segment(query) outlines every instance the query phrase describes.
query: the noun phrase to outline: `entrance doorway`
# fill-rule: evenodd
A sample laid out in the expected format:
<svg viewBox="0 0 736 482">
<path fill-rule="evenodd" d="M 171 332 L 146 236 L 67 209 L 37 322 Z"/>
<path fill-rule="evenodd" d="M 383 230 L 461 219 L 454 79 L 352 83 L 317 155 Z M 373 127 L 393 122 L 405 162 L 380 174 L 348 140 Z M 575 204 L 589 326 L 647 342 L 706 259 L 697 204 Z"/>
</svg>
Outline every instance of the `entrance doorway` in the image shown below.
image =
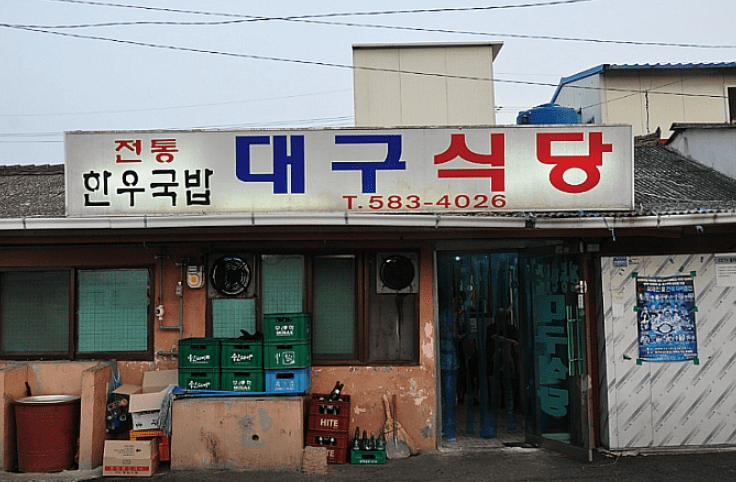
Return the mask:
<svg viewBox="0 0 736 482">
<path fill-rule="evenodd" d="M 588 420 L 583 383 L 586 367 L 584 357 L 584 312 L 581 267 L 577 255 L 518 251 L 499 253 L 463 253 L 439 252 L 437 257 L 441 392 L 443 444 L 501 447 L 530 443 L 554 447 L 586 450 L 589 445 L 587 433 Z"/>
</svg>

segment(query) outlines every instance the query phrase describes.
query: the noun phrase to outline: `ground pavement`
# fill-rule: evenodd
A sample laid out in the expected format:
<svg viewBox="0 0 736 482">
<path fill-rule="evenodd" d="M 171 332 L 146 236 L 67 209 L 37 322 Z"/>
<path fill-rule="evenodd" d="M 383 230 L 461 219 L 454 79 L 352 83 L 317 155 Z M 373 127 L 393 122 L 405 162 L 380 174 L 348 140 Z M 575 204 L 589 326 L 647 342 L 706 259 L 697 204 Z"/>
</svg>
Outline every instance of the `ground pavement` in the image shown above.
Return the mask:
<svg viewBox="0 0 736 482">
<path fill-rule="evenodd" d="M 386 465 L 329 465 L 326 473 L 305 473 L 294 470 L 223 470 L 171 471 L 164 465 L 152 478 L 102 477 L 100 469 L 92 471 L 70 471 L 54 474 L 0 474 L 0 480 L 58 482 L 73 482 L 87 480 L 98 482 L 130 482 L 148 480 L 152 482 L 216 482 L 268 481 L 291 482 L 332 481 L 356 482 L 403 481 L 432 482 L 505 481 L 599 481 L 634 482 L 671 481 L 706 482 L 736 480 L 736 451 L 730 449 L 702 452 L 671 451 L 666 454 L 625 456 L 598 454 L 593 462 L 585 463 L 546 449 L 518 448 L 471 449 L 441 451 L 415 456 L 401 460 L 389 460 Z"/>
</svg>

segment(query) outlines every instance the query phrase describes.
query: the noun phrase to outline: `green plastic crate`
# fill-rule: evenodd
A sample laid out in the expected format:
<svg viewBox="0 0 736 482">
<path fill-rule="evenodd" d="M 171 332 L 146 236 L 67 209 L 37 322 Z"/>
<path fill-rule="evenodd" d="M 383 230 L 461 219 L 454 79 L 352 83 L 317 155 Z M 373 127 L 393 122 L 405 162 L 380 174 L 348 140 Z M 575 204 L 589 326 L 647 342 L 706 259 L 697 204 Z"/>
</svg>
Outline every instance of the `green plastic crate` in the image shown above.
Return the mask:
<svg viewBox="0 0 736 482">
<path fill-rule="evenodd" d="M 295 342 L 311 340 L 311 315 L 307 313 L 287 313 L 283 314 L 263 314 L 263 323 L 264 343 L 289 342 Z"/>
<path fill-rule="evenodd" d="M 223 369 L 229 369 L 250 370 L 263 369 L 264 364 L 263 359 L 263 341 L 252 341 L 233 339 L 222 339 L 221 346 L 220 367 Z"/>
<path fill-rule="evenodd" d="M 250 392 L 265 392 L 265 376 L 263 370 L 257 370 L 249 371 L 237 369 L 222 369 L 220 379 L 220 389 L 227 391 Z"/>
<path fill-rule="evenodd" d="M 350 464 L 386 464 L 386 452 L 382 450 L 371 450 L 373 451 L 356 450 L 350 449 Z"/>
<path fill-rule="evenodd" d="M 179 341 L 179 368 L 220 368 L 220 362 L 221 338 L 187 338 Z"/>
<path fill-rule="evenodd" d="M 182 388 L 196 390 L 220 390 L 220 369 L 204 368 L 199 368 L 183 369 L 179 368 L 178 385 Z"/>
<path fill-rule="evenodd" d="M 264 345 L 264 369 L 292 369 L 309 367 L 311 364 L 311 342 L 307 341 L 299 342 L 283 342 Z"/>
</svg>

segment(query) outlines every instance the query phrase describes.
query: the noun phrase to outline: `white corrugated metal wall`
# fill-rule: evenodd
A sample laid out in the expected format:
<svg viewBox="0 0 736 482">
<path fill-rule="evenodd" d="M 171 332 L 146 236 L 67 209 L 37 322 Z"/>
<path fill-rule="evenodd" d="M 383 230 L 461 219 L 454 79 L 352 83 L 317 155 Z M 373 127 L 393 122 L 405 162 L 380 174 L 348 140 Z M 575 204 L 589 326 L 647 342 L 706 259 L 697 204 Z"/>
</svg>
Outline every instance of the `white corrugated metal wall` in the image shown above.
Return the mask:
<svg viewBox="0 0 736 482">
<path fill-rule="evenodd" d="M 604 326 L 600 336 L 604 361 L 600 368 L 604 373 L 601 389 L 602 410 L 601 419 L 608 424 L 602 428 L 603 445 L 612 450 L 652 447 L 713 446 L 736 443 L 736 297 L 736 288 L 717 285 L 713 253 L 684 255 L 613 258 L 603 258 L 601 262 L 604 310 Z M 636 278 L 631 275 L 665 277 L 686 274 L 695 273 L 694 284 L 697 311 L 695 315 L 698 347 L 698 361 L 664 362 L 637 362 L 639 351 L 636 306 Z"/>
</svg>

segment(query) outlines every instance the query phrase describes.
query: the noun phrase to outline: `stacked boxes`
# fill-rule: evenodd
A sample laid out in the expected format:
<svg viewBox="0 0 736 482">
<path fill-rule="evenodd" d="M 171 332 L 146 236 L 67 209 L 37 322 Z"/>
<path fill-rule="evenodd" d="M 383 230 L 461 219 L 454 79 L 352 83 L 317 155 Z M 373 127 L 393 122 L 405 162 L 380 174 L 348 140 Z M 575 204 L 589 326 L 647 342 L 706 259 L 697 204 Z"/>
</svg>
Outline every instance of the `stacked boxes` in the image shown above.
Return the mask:
<svg viewBox="0 0 736 482">
<path fill-rule="evenodd" d="M 309 405 L 306 446 L 327 447 L 327 462 L 333 464 L 342 464 L 347 462 L 348 435 L 350 412 L 350 398 L 347 394 L 335 401 L 328 400 L 329 395 L 312 394 Z"/>
<path fill-rule="evenodd" d="M 179 386 L 188 389 L 264 393 L 307 393 L 310 388 L 311 346 L 311 318 L 309 314 L 270 314 L 263 317 L 264 340 L 251 340 L 220 338 L 191 338 L 179 340 Z"/>
<path fill-rule="evenodd" d="M 311 350 L 311 316 L 306 313 L 296 313 L 294 314 L 267 314 L 263 316 L 264 348 L 264 363 L 266 391 L 270 393 L 287 392 L 294 392 L 301 393 L 309 391 L 310 385 Z"/>
<path fill-rule="evenodd" d="M 170 437 L 164 434 L 163 430 L 157 429 L 153 430 L 129 430 L 129 438 L 131 441 L 144 440 L 150 440 L 155 439 L 158 444 L 159 460 L 162 462 L 170 462 Z"/>
</svg>

